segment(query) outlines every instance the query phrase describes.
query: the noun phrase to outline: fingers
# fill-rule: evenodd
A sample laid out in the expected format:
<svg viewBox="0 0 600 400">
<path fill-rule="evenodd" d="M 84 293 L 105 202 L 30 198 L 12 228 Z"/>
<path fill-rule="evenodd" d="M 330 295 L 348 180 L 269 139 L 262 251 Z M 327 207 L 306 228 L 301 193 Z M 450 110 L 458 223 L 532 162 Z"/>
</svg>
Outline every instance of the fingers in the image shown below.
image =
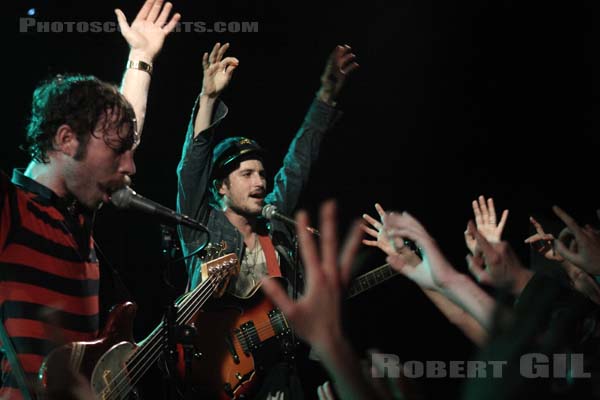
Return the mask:
<svg viewBox="0 0 600 400">
<path fill-rule="evenodd" d="M 354 62 L 352 62 L 349 66 L 345 67 L 341 70 L 342 74 L 347 75 L 348 75 L 361 66 L 358 63 Z"/>
<path fill-rule="evenodd" d="M 481 215 L 483 224 L 488 224 L 489 222 L 489 211 L 486 204 L 484 196 L 480 195 L 478 199 L 479 203 L 479 207 L 481 211 Z"/>
<path fill-rule="evenodd" d="M 279 284 L 273 279 L 266 278 L 262 280 L 261 288 L 266 295 L 274 304 L 277 307 L 291 320 L 293 319 L 294 304 L 287 294 Z"/>
<path fill-rule="evenodd" d="M 239 61 L 237 58 L 233 57 L 227 57 L 220 62 L 220 67 L 225 74 L 229 77 L 233 76 L 233 72 L 239 65 Z"/>
<path fill-rule="evenodd" d="M 375 203 L 375 208 L 377 212 L 380 217 L 380 219 L 382 222 L 385 215 L 385 211 L 382 206 L 378 203 Z"/>
<path fill-rule="evenodd" d="M 119 9 L 114 9 L 120 29 L 123 33 L 126 33 L 130 28 L 127 21 L 126 17 L 123 12 Z"/>
<path fill-rule="evenodd" d="M 351 47 L 347 45 L 342 46 L 338 45 L 331 54 L 329 60 L 333 67 L 340 71 L 343 75 L 347 75 L 359 67 L 358 63 L 354 62 L 356 55 L 351 52 Z"/>
<path fill-rule="evenodd" d="M 470 234 L 474 236 L 477 242 L 479 248 L 480 248 L 484 255 L 489 255 L 493 252 L 493 248 L 487 240 L 478 230 L 472 220 L 468 222 L 468 227 L 467 229 Z"/>
<path fill-rule="evenodd" d="M 363 239 L 362 242 L 364 244 L 371 247 L 378 247 L 378 242 L 373 240 L 369 240 Z"/>
<path fill-rule="evenodd" d="M 574 264 L 579 268 L 584 262 L 584 258 L 579 254 L 567 248 L 561 241 L 556 240 L 553 242 L 555 251 L 559 253 L 563 257 L 570 262 Z"/>
<path fill-rule="evenodd" d="M 544 229 L 538 221 L 533 218 L 535 217 L 530 216 L 530 221 L 534 227 L 536 231 L 539 235 L 544 235 L 545 233 Z"/>
<path fill-rule="evenodd" d="M 363 214 L 362 216 L 364 220 L 365 220 L 372 226 L 376 229 L 379 230 L 381 230 L 382 226 L 381 222 L 378 221 L 373 218 L 367 214 Z"/>
<path fill-rule="evenodd" d="M 206 51 L 203 55 L 202 61 L 203 69 L 206 70 L 208 68 L 209 64 L 209 56 L 207 52 Z"/>
<path fill-rule="evenodd" d="M 146 20 L 153 6 L 154 2 L 154 0 L 147 0 L 142 7 L 138 13 L 135 18 L 135 20 Z"/>
<path fill-rule="evenodd" d="M 177 25 L 177 24 L 181 18 L 181 14 L 177 13 L 173 15 L 173 16 L 167 25 L 163 26 L 163 31 L 168 34 L 169 33 L 173 31 Z"/>
<path fill-rule="evenodd" d="M 299 211 L 296 217 L 298 241 L 299 241 L 299 248 L 302 260 L 307 273 L 307 285 L 314 280 L 315 274 L 318 274 L 320 263 L 317 247 L 314 239 L 311 233 L 306 229 L 308 226 L 308 214 L 304 211 Z"/>
<path fill-rule="evenodd" d="M 554 239 L 553 235 L 551 234 L 541 234 L 537 233 L 525 239 L 524 243 L 532 244 L 533 243 L 544 240 L 545 241 L 550 241 Z"/>
<path fill-rule="evenodd" d="M 554 212 L 567 226 L 573 233 L 578 240 L 582 233 L 582 229 L 578 224 L 572 217 L 559 207 L 555 205 L 552 208 Z"/>
<path fill-rule="evenodd" d="M 222 46 L 221 46 L 217 53 L 215 62 L 220 62 L 223 58 L 224 54 L 230 46 L 230 44 L 228 43 L 226 43 Z"/>
<path fill-rule="evenodd" d="M 501 219 L 499 223 L 497 228 L 500 236 L 504 229 L 509 214 L 509 210 L 504 210 L 501 216 Z"/>
<path fill-rule="evenodd" d="M 160 13 L 160 14 L 156 20 L 156 24 L 160 27 L 162 27 L 167 23 L 168 17 L 173 7 L 172 3 L 168 2 L 167 2 L 162 9 Z"/>
<path fill-rule="evenodd" d="M 475 218 L 475 222 L 477 226 L 482 226 L 483 224 L 483 220 L 481 211 L 477 200 L 473 200 L 472 203 L 472 207 Z"/>
<path fill-rule="evenodd" d="M 218 41 L 213 47 L 209 55 L 209 65 L 212 64 L 214 64 L 217 56 L 218 51 L 220 47 L 220 43 Z"/>
<path fill-rule="evenodd" d="M 163 5 L 164 0 L 155 0 L 146 19 L 151 22 L 155 22 L 157 19 L 162 8 L 162 3 Z"/>
<path fill-rule="evenodd" d="M 356 55 L 352 53 L 347 52 L 341 56 L 338 61 L 338 66 L 341 70 L 342 69 L 349 66 L 349 65 L 356 57 Z"/>
<path fill-rule="evenodd" d="M 377 230 L 370 228 L 367 226 L 363 224 L 362 223 L 361 228 L 362 230 L 369 235 L 375 238 L 378 238 L 379 233 Z"/>
<path fill-rule="evenodd" d="M 360 222 L 356 221 L 353 225 L 347 238 L 346 239 L 342 248 L 340 259 L 340 272 L 342 285 L 343 284 L 346 288 L 351 276 L 351 269 L 362 240 L 363 235 Z"/>
<path fill-rule="evenodd" d="M 495 208 L 493 200 L 493 198 L 488 198 L 487 202 L 487 206 L 489 215 L 489 223 L 495 225 L 496 223 L 496 215 Z"/>
<path fill-rule="evenodd" d="M 422 227 L 411 215 L 405 212 L 401 215 L 396 213 L 387 213 L 384 219 L 384 233 L 395 249 L 397 251 L 404 246 L 404 238 L 407 238 L 420 244 L 427 236 Z"/>
<path fill-rule="evenodd" d="M 564 227 L 559 234 L 558 239 L 559 240 L 563 243 L 568 244 L 571 242 L 576 242 L 573 240 L 574 236 L 568 227 Z"/>
</svg>

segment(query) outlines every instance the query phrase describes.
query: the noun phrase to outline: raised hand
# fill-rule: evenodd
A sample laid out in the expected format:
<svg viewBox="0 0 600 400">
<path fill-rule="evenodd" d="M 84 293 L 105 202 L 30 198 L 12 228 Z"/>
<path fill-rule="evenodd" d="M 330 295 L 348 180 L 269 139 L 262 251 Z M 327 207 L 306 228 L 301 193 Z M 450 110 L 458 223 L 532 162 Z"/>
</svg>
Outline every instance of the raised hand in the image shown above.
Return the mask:
<svg viewBox="0 0 600 400">
<path fill-rule="evenodd" d="M 385 215 L 385 211 L 379 203 L 375 203 L 375 209 L 379 216 L 379 221 L 367 214 L 363 214 L 363 218 L 368 225 L 364 224 L 361 226 L 364 232 L 371 236 L 375 240 L 363 239 L 362 243 L 371 247 L 377 247 L 389 256 L 397 255 L 398 253 L 390 241 L 383 231 L 383 223 Z M 399 250 L 403 250 L 402 246 Z"/>
<path fill-rule="evenodd" d="M 335 212 L 335 202 L 327 202 L 321 208 L 321 249 L 320 256 L 314 239 L 307 229 L 308 219 L 306 212 L 300 212 L 296 218 L 300 250 L 306 273 L 306 283 L 304 295 L 294 303 L 279 285 L 271 280 L 265 280 L 262 287 L 266 294 L 288 319 L 298 335 L 310 344 L 331 376 L 340 399 L 376 399 L 377 395 L 369 381 L 362 375 L 358 358 L 342 333 L 341 310 L 342 288 L 350 274 L 350 269 L 360 245 L 362 234 L 359 223 L 354 225 L 338 258 Z M 321 390 L 321 395 L 327 393 Z"/>
<path fill-rule="evenodd" d="M 352 263 L 360 245 L 362 234 L 360 227 L 357 223 L 351 230 L 338 262 L 338 241 L 336 231 L 336 207 L 334 202 L 327 202 L 321 208 L 321 247 L 320 255 L 313 237 L 306 228 L 309 226 L 307 212 L 299 212 L 296 218 L 300 252 L 306 272 L 306 288 L 303 296 L 295 303 L 290 299 L 281 287 L 271 280 L 265 280 L 262 287 L 265 292 L 287 317 L 296 330 L 297 334 L 312 345 L 318 352 L 332 345 L 331 341 L 342 337 L 341 306 L 343 283 L 348 280 Z"/>
<path fill-rule="evenodd" d="M 323 73 L 321 77 L 321 87 L 318 92 L 318 98 L 327 103 L 332 103 L 336 100 L 344 85 L 349 74 L 360 66 L 355 61 L 356 55 L 352 53 L 351 47 L 347 45 L 338 45 L 329 56 Z"/>
<path fill-rule="evenodd" d="M 497 223 L 496 213 L 494 203 L 492 198 L 487 199 L 487 203 L 484 196 L 479 196 L 478 200 L 472 201 L 472 206 L 475 217 L 476 228 L 486 239 L 489 243 L 496 243 L 500 242 L 502 233 L 508 217 L 509 211 L 505 209 L 502 213 L 500 221 Z M 474 255 L 478 254 L 480 250 L 477 247 L 477 242 L 474 236 L 467 229 L 464 234 L 466 244 L 470 252 Z"/>
<path fill-rule="evenodd" d="M 541 224 L 536 220 L 530 216 L 530 221 L 536 230 L 536 234 L 526 238 L 524 242 L 530 244 L 537 252 L 541 254 L 546 258 L 550 260 L 559 261 L 559 262 L 563 261 L 563 257 L 557 253 L 554 247 L 554 239 L 555 239 L 553 235 L 545 232 Z"/>
<path fill-rule="evenodd" d="M 180 13 L 175 13 L 169 21 L 169 15 L 172 9 L 172 3 L 168 2 L 163 5 L 163 0 L 147 0 L 138 13 L 131 25 L 129 25 L 124 14 L 120 9 L 116 9 L 115 11 L 121 32 L 131 49 L 131 53 L 130 57 L 150 63 L 162 48 L 165 38 L 176 26 L 181 17 Z"/>
<path fill-rule="evenodd" d="M 576 266 L 591 274 L 596 275 L 600 275 L 600 233 L 588 225 L 584 227 L 579 226 L 575 220 L 558 206 L 554 206 L 553 211 L 565 224 L 573 234 L 576 241 L 577 251 L 568 248 L 560 241 L 554 240 L 556 251 L 567 260 Z"/>
<path fill-rule="evenodd" d="M 491 325 L 493 311 L 495 304 L 492 298 L 474 283 L 471 279 L 457 271 L 444 256 L 434 240 L 420 223 L 408 213 L 404 212 L 402 214 L 392 213 L 386 215 L 383 228 L 393 244 L 405 238 L 415 241 L 423 255 L 423 261 L 415 267 L 409 265 L 397 256 L 388 256 L 387 260 L 398 271 L 414 281 L 423 288 L 435 290 L 467 312 L 483 327 L 488 330 Z"/>
<path fill-rule="evenodd" d="M 416 265 L 412 265 L 403 257 L 399 255 L 388 256 L 387 260 L 392 266 L 396 270 L 409 278 L 423 288 L 435 290 L 439 291 L 444 289 L 451 280 L 459 274 L 456 271 L 443 255 L 434 240 L 420 223 L 416 219 L 406 212 L 401 214 L 395 213 L 389 213 L 385 215 L 383 229 L 388 239 L 396 251 L 403 248 L 405 238 L 415 241 L 419 247 L 423 250 L 423 258 L 422 262 Z"/>
<path fill-rule="evenodd" d="M 223 58 L 225 53 L 229 47 L 229 42 L 223 45 L 216 43 L 210 53 L 205 52 L 203 56 L 203 83 L 201 95 L 207 96 L 210 98 L 215 98 L 227 87 L 231 80 L 234 70 L 239 66 L 239 60 L 234 57 L 229 57 Z"/>
<path fill-rule="evenodd" d="M 533 273 L 525 268 L 520 261 L 510 245 L 504 241 L 496 243 L 489 242 L 478 230 L 475 226 L 472 221 L 469 221 L 468 227 L 469 233 L 477 240 L 477 247 L 481 250 L 481 255 L 468 256 L 468 262 L 469 270 L 479 282 L 499 288 L 508 288 L 513 294 L 518 295 L 522 290 L 533 274 Z"/>
</svg>

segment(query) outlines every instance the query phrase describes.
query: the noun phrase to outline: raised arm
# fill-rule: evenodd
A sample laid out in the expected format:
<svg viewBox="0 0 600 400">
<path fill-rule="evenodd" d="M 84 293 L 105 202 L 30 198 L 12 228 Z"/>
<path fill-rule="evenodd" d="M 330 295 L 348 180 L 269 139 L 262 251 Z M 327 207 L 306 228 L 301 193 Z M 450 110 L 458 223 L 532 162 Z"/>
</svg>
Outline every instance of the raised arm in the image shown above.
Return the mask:
<svg viewBox="0 0 600 400">
<path fill-rule="evenodd" d="M 483 328 L 471 315 L 435 290 L 418 285 L 424 293 L 452 324 L 456 326 L 471 340 L 479 346 L 483 345 L 487 339 L 487 334 Z M 373 239 L 364 239 L 363 244 L 373 247 L 377 247 L 389 256 L 400 259 L 402 263 L 415 268 L 422 262 L 421 258 L 407 246 L 402 246 L 396 250 L 383 231 L 383 222 L 385 215 L 385 211 L 379 203 L 375 203 L 375 207 L 376 211 L 379 216 L 379 220 L 372 217 L 367 214 L 363 214 L 363 219 L 367 222 L 363 226 L 363 230 Z"/>
<path fill-rule="evenodd" d="M 322 138 L 334 125 L 342 113 L 335 109 L 337 98 L 345 85 L 347 78 L 358 66 L 351 48 L 346 46 L 337 46 L 327 59 L 325 68 L 321 76 L 321 86 L 301 126 L 291 143 L 284 159 L 283 165 L 275 176 L 273 191 L 266 198 L 266 203 L 275 204 L 283 214 L 292 214 L 295 210 L 300 195 L 309 178 L 311 167 L 318 157 Z"/>
<path fill-rule="evenodd" d="M 589 225 L 582 227 L 568 214 L 558 206 L 554 206 L 553 211 L 565 224 L 573 234 L 577 247 L 577 252 L 572 251 L 559 241 L 555 241 L 556 251 L 566 259 L 583 270 L 593 275 L 600 275 L 600 233 Z"/>
<path fill-rule="evenodd" d="M 130 47 L 130 51 L 126 69 L 122 80 L 121 91 L 133 107 L 136 116 L 137 124 L 138 143 L 142 132 L 145 119 L 147 100 L 153 67 L 153 61 L 162 48 L 165 38 L 176 26 L 181 16 L 178 12 L 168 19 L 172 9 L 172 5 L 169 1 L 163 5 L 163 0 L 147 0 L 138 13 L 130 26 L 123 12 L 119 9 L 115 10 L 121 32 Z"/>
<path fill-rule="evenodd" d="M 408 213 L 404 212 L 402 214 L 390 213 L 386 215 L 383 228 L 385 233 L 396 248 L 403 246 L 404 238 L 414 241 L 423 253 L 423 261 L 416 267 L 405 263 L 403 259 L 399 257 L 388 256 L 388 261 L 396 269 L 423 287 L 435 290 L 469 313 L 474 318 L 488 331 L 490 330 L 495 306 L 495 301 L 467 276 L 458 272 L 448 261 L 438 247 L 435 241 L 418 221 Z"/>
<path fill-rule="evenodd" d="M 296 220 L 298 224 L 297 230 L 300 246 L 300 251 L 306 272 L 306 286 L 303 297 L 296 302 L 292 301 L 281 287 L 271 280 L 263 280 L 263 288 L 265 292 L 287 317 L 299 336 L 308 342 L 316 352 L 332 379 L 340 399 L 370 400 L 379 398 L 373 387 L 363 374 L 359 359 L 343 334 L 341 316 L 341 306 L 343 282 L 347 279 L 361 240 L 360 228 L 355 224 L 339 257 L 337 253 L 337 241 L 334 203 L 328 202 L 321 209 L 321 231 L 320 252 L 311 234 L 306 230 L 308 219 L 306 212 L 299 212 Z"/>
<path fill-rule="evenodd" d="M 204 220 L 209 204 L 212 151 L 215 128 L 227 113 L 227 107 L 217 99 L 221 93 L 228 85 L 239 62 L 235 57 L 223 57 L 230 44 L 222 45 L 217 42 L 209 54 L 204 52 L 202 63 L 203 72 L 202 91 L 195 104 L 185 138 L 180 162 L 177 169 L 178 185 L 177 207 L 178 211 L 200 221 Z M 180 236 L 184 244 L 184 252 L 194 249 L 196 245 L 204 239 L 200 233 L 186 228 L 180 228 Z"/>
<path fill-rule="evenodd" d="M 203 81 L 202 90 L 199 97 L 199 108 L 194 123 L 194 139 L 202 132 L 205 131 L 210 127 L 215 104 L 220 94 L 228 85 L 233 75 L 233 72 L 239 64 L 239 59 L 232 57 L 223 58 L 225 53 L 229 47 L 229 42 L 223 45 L 216 43 L 210 53 L 204 52 L 202 61 L 203 67 Z"/>
</svg>

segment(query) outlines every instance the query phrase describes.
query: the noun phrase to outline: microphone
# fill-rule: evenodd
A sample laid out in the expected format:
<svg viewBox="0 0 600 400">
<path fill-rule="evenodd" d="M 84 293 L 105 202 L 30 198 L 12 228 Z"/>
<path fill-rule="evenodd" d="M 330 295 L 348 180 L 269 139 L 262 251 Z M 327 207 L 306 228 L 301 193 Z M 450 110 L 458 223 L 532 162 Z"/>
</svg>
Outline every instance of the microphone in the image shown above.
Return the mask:
<svg viewBox="0 0 600 400">
<path fill-rule="evenodd" d="M 297 226 L 296 221 L 278 212 L 276 206 L 271 204 L 266 204 L 262 210 L 262 216 L 269 220 L 275 219 L 293 226 Z M 318 230 L 314 228 L 308 226 L 306 229 L 313 234 L 317 236 L 321 236 Z"/>
<path fill-rule="evenodd" d="M 198 230 L 209 231 L 206 227 L 197 221 L 185 215 L 176 212 L 170 209 L 144 197 L 138 194 L 127 185 L 111 194 L 110 199 L 112 204 L 121 209 L 134 209 L 145 213 L 154 215 L 162 219 L 171 224 L 182 225 Z"/>
</svg>

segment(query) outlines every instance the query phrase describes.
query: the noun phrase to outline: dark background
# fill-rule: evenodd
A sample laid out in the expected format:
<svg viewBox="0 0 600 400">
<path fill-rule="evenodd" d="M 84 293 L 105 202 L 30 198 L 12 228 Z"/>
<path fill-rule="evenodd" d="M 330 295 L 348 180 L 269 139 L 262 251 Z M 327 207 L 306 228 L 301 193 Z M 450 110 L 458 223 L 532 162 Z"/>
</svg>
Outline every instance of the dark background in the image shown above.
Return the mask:
<svg viewBox="0 0 600 400">
<path fill-rule="evenodd" d="M 336 44 L 351 44 L 362 68 L 353 74 L 340 101 L 346 116 L 323 143 L 321 156 L 300 204 L 316 218 L 319 203 L 328 198 L 338 199 L 341 231 L 364 212 L 374 214 L 373 203 L 378 201 L 386 208 L 409 211 L 424 223 L 459 270 L 465 270 L 463 232 L 472 213 L 470 202 L 480 194 L 494 197 L 498 209 L 511 209 L 505 237 L 527 263 L 530 251 L 522 242 L 529 233 L 528 215 L 552 220 L 551 205 L 559 204 L 581 222 L 594 222 L 594 211 L 600 204 L 595 190 L 598 185 L 598 44 L 592 0 L 576 11 L 565 2 L 474 1 L 452 2 L 440 1 L 300 2 L 205 0 L 174 3 L 185 21 L 259 21 L 259 33 L 172 33 L 156 62 L 142 144 L 136 156 L 135 190 L 174 209 L 176 193 L 176 168 L 193 101 L 201 86 L 201 57 L 216 41 L 232 43 L 229 54 L 238 57 L 241 65 L 223 98 L 231 110 L 221 129 L 222 134 L 254 137 L 271 152 L 267 167 L 274 174 L 317 89 L 325 59 Z M 3 81 L 8 106 L 1 148 L 0 167 L 8 172 L 15 167 L 25 167 L 29 158 L 17 148 L 23 141 L 33 89 L 39 81 L 60 72 L 88 73 L 119 84 L 129 49 L 119 33 L 19 33 L 18 22 L 34 6 L 38 21 L 114 21 L 113 8 L 121 7 L 131 23 L 142 1 L 93 1 L 23 0 L 11 12 L 5 63 L 15 70 Z M 412 283 L 397 277 L 348 302 L 348 331 L 358 349 L 375 347 L 384 352 L 397 354 L 404 360 L 468 360 L 474 349 L 434 308 Z M 159 320 L 169 296 L 161 277 L 159 226 L 151 219 L 120 212 L 107 205 L 98 214 L 95 238 L 110 262 L 119 270 L 140 309 L 135 324 L 136 339 L 144 338 Z M 428 380 L 424 386 L 427 398 L 454 398 L 458 395 L 460 380 Z M 365 250 L 363 271 L 384 262 L 379 252 Z M 186 278 L 182 263 L 171 268 L 174 285 L 181 290 Z M 105 278 L 102 290 L 109 295 L 115 291 L 113 282 Z"/>
</svg>

